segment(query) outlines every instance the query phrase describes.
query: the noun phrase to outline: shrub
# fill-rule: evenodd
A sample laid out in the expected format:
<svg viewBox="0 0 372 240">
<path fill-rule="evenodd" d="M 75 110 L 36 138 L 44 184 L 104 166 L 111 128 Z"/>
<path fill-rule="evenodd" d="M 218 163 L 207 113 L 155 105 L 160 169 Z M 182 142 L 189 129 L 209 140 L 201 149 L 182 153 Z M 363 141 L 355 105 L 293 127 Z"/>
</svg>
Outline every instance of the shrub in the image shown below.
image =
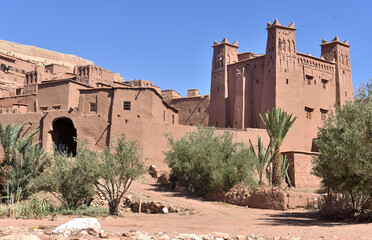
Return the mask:
<svg viewBox="0 0 372 240">
<path fill-rule="evenodd" d="M 361 210 L 364 203 L 370 198 L 372 191 L 372 101 L 371 97 L 372 89 L 371 82 L 366 86 L 362 86 L 359 90 L 354 102 L 347 102 L 342 107 L 336 106 L 334 113 L 330 113 L 324 127 L 320 128 L 316 141 L 319 152 L 319 156 L 314 159 L 314 166 L 313 171 L 315 175 L 321 178 L 322 183 L 329 193 L 339 193 L 345 195 L 345 199 L 350 199 L 348 206 L 352 210 L 357 212 Z"/>
<path fill-rule="evenodd" d="M 36 180 L 35 184 L 38 190 L 48 191 L 61 201 L 64 207 L 68 209 L 75 209 L 81 205 L 89 202 L 94 196 L 96 192 L 93 183 L 98 179 L 99 169 L 97 153 L 85 147 L 83 143 L 78 142 L 78 147 L 79 151 L 76 157 L 74 158 L 65 154 L 61 154 L 56 151 L 53 164 L 49 169 Z"/>
<path fill-rule="evenodd" d="M 176 141 L 171 135 L 168 135 L 168 143 L 171 149 L 164 153 L 166 157 L 166 162 L 171 169 L 170 180 L 173 184 L 186 187 L 191 191 L 199 195 L 204 195 L 209 192 L 214 191 L 218 191 L 225 192 L 240 182 L 245 182 L 251 186 L 255 183 L 252 177 L 253 171 L 254 158 L 249 150 L 245 148 L 243 143 L 237 143 L 233 141 L 233 135 L 230 131 L 226 131 L 222 134 L 215 134 L 215 129 L 199 127 L 197 131 L 188 133 L 186 136 Z"/>
</svg>

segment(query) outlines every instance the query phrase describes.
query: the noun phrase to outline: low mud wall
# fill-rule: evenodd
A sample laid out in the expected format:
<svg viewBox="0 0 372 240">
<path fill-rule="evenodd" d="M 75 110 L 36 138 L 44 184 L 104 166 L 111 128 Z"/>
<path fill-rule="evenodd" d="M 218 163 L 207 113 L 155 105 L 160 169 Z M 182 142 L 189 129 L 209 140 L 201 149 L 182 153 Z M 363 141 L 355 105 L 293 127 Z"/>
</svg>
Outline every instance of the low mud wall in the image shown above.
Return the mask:
<svg viewBox="0 0 372 240">
<path fill-rule="evenodd" d="M 284 210 L 300 208 L 318 208 L 322 195 L 313 193 L 290 191 L 268 190 L 256 190 L 250 194 L 248 190 L 230 190 L 225 194 L 214 192 L 206 194 L 206 200 L 219 201 L 241 206 L 247 206 L 253 208 L 267 209 L 280 210 Z"/>
</svg>

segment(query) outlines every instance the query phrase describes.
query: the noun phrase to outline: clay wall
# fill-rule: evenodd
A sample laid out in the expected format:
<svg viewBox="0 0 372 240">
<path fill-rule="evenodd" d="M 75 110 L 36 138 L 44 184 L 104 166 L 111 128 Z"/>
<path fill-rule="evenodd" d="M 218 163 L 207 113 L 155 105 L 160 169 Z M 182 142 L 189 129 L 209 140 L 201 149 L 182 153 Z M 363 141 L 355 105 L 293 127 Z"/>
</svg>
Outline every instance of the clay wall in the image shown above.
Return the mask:
<svg viewBox="0 0 372 240">
<path fill-rule="evenodd" d="M 168 102 L 169 103 L 171 103 L 172 99 L 178 98 L 182 98 L 182 96 L 180 94 L 173 90 L 165 90 L 161 91 L 161 93 L 162 97 L 163 95 L 164 100 Z"/>
<path fill-rule="evenodd" d="M 200 125 L 204 126 L 208 126 L 208 113 L 207 113 L 209 105 L 209 95 L 204 95 L 206 96 L 201 96 L 181 98 L 173 99 L 171 103 L 175 107 L 179 110 L 179 124 L 185 125 L 196 126 Z"/>
<path fill-rule="evenodd" d="M 336 97 L 336 87 L 334 71 L 334 65 L 323 60 L 301 54 L 297 54 L 298 58 L 295 65 L 290 69 L 288 68 L 278 67 L 277 92 L 277 107 L 283 108 L 288 113 L 292 113 L 297 119 L 287 136 L 286 140 L 283 143 L 283 151 L 297 150 L 312 151 L 312 141 L 317 135 L 318 131 L 318 127 L 322 126 L 326 116 L 335 103 Z"/>
<path fill-rule="evenodd" d="M 37 93 L 39 104 L 39 111 L 65 110 L 67 110 L 69 105 L 68 106 L 69 98 L 69 82 L 67 81 L 49 81 L 38 85 L 38 95 Z"/>
<path fill-rule="evenodd" d="M 24 95 L 22 96 L 16 96 L 12 97 L 0 98 L 0 107 L 2 110 L 2 114 L 7 113 L 7 112 L 3 110 L 8 109 L 14 108 L 13 107 L 13 105 L 20 105 L 27 106 L 27 112 L 32 113 L 32 112 L 36 112 L 35 109 L 36 111 L 35 105 L 36 107 L 36 95 Z"/>
<path fill-rule="evenodd" d="M 0 63 L 2 68 L 4 65 L 7 67 L 11 66 L 10 67 L 14 69 L 15 69 L 15 65 L 16 59 L 12 57 L 0 53 Z"/>
<path fill-rule="evenodd" d="M 228 67 L 229 107 L 229 126 L 233 128 L 255 128 L 260 126 L 260 121 L 259 114 L 265 113 L 261 109 L 263 101 L 267 102 L 274 101 L 274 97 L 262 94 L 264 79 L 264 57 L 259 57 L 253 59 L 244 61 L 229 65 Z"/>
<path fill-rule="evenodd" d="M 313 166 L 312 162 L 313 158 L 317 156 L 317 153 L 310 152 L 291 151 L 287 152 L 282 152 L 283 155 L 286 155 L 290 164 L 289 173 L 293 186 L 297 188 L 316 188 L 320 187 L 320 178 L 319 178 L 312 174 L 312 170 Z"/>
<path fill-rule="evenodd" d="M 88 89 L 89 87 L 87 86 L 74 81 L 69 81 L 68 83 L 69 87 L 68 94 L 68 109 L 73 108 L 77 108 L 79 104 L 80 90 L 81 89 Z"/>
<path fill-rule="evenodd" d="M 25 73 L 30 71 L 34 71 L 36 65 L 33 63 L 19 59 L 17 59 L 15 64 L 15 68 L 16 68 L 20 71 L 18 72 Z"/>
<path fill-rule="evenodd" d="M 141 136 L 140 140 L 140 144 L 144 150 L 144 157 L 147 157 L 146 164 L 148 166 L 152 164 L 156 165 L 160 171 L 169 171 L 167 165 L 163 162 L 164 158 L 163 151 L 169 150 L 169 147 L 167 143 L 167 138 L 164 134 L 170 133 L 176 139 L 185 136 L 188 132 L 197 130 L 197 127 L 193 126 L 176 125 L 168 124 L 155 124 L 148 122 L 143 122 L 141 128 L 142 132 L 135 132 L 128 134 L 133 140 L 137 136 Z M 235 135 L 235 141 L 242 142 L 248 144 L 250 138 L 253 143 L 257 143 L 257 136 L 261 136 L 264 145 L 267 145 L 269 141 L 266 131 L 261 129 L 247 129 L 243 130 L 231 130 Z M 217 129 L 215 133 L 220 134 L 227 129 Z M 133 130 L 134 125 L 132 128 L 127 128 Z"/>
<path fill-rule="evenodd" d="M 40 131 L 40 120 L 42 116 L 42 113 L 28 113 L 26 114 L 0 114 L 0 123 L 3 125 L 16 123 L 21 125 L 22 124 L 27 123 L 24 127 L 24 132 L 23 130 L 22 136 L 27 134 L 33 131 L 39 129 Z M 36 140 L 40 140 L 40 133 L 38 133 L 36 137 Z M 4 155 L 1 152 L 0 156 Z"/>
<path fill-rule="evenodd" d="M 114 80 L 114 72 L 110 71 L 111 70 L 102 69 L 102 76 L 104 81 L 110 83 L 112 83 Z"/>
<path fill-rule="evenodd" d="M 55 64 L 51 64 L 46 66 L 45 67 L 45 71 L 49 71 L 51 74 L 62 73 L 73 73 L 73 71 L 67 67 L 61 65 Z"/>
</svg>

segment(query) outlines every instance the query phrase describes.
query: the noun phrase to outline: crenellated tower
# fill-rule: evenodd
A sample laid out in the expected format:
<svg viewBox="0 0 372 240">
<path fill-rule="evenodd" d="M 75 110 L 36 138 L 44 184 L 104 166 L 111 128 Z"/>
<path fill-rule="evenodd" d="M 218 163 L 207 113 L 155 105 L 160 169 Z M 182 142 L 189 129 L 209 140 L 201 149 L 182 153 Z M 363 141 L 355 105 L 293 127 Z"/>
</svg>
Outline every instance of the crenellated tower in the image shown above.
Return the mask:
<svg viewBox="0 0 372 240">
<path fill-rule="evenodd" d="M 333 61 L 335 64 L 336 88 L 336 102 L 341 106 L 346 100 L 350 100 L 354 97 L 353 93 L 353 89 L 351 73 L 350 56 L 348 41 L 341 42 L 337 36 L 330 42 L 323 39 L 321 45 L 320 43 L 321 49 L 321 56 L 325 59 L 329 61 Z"/>
<path fill-rule="evenodd" d="M 295 33 L 296 29 L 293 22 L 288 26 L 282 26 L 276 18 L 273 23 L 267 22 L 267 39 L 265 59 L 264 78 L 264 82 L 262 92 L 262 103 L 260 113 L 263 114 L 269 110 L 276 107 L 280 107 L 284 98 L 281 97 L 282 95 L 291 94 L 290 89 L 282 85 L 287 85 L 291 82 L 293 86 L 294 81 L 297 81 L 296 62 L 296 56 L 297 58 Z M 262 122 L 260 126 L 263 127 Z"/>
<path fill-rule="evenodd" d="M 228 98 L 227 65 L 238 61 L 238 47 L 237 42 L 230 44 L 225 37 L 220 44 L 215 41 L 213 47 L 212 73 L 211 76 L 210 109 L 214 110 L 209 112 L 209 126 L 223 127 L 227 127 L 228 121 L 227 122 L 229 112 L 227 98 Z"/>
</svg>

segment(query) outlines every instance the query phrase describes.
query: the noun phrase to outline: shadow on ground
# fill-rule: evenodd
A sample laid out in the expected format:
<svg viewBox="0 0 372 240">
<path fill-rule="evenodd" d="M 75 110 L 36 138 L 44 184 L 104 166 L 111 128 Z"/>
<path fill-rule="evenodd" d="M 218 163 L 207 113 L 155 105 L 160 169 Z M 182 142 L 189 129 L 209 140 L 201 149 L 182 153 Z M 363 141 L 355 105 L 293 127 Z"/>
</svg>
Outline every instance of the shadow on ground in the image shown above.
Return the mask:
<svg viewBox="0 0 372 240">
<path fill-rule="evenodd" d="M 263 225 L 279 226 L 279 225 L 296 226 L 307 227 L 305 226 L 312 227 L 310 226 L 329 227 L 341 226 L 346 225 L 357 224 L 359 223 L 348 221 L 323 221 L 318 219 L 317 211 L 308 211 L 304 212 L 286 212 L 271 214 L 267 214 L 265 218 L 258 219 L 264 221 Z"/>
<path fill-rule="evenodd" d="M 175 191 L 174 191 L 170 186 L 157 183 L 152 183 L 154 184 L 149 184 L 149 188 L 146 189 L 149 191 L 155 191 L 165 193 L 163 194 L 167 197 L 180 197 L 202 201 L 206 201 L 206 200 L 196 195 L 186 191 L 181 192 Z"/>
</svg>

